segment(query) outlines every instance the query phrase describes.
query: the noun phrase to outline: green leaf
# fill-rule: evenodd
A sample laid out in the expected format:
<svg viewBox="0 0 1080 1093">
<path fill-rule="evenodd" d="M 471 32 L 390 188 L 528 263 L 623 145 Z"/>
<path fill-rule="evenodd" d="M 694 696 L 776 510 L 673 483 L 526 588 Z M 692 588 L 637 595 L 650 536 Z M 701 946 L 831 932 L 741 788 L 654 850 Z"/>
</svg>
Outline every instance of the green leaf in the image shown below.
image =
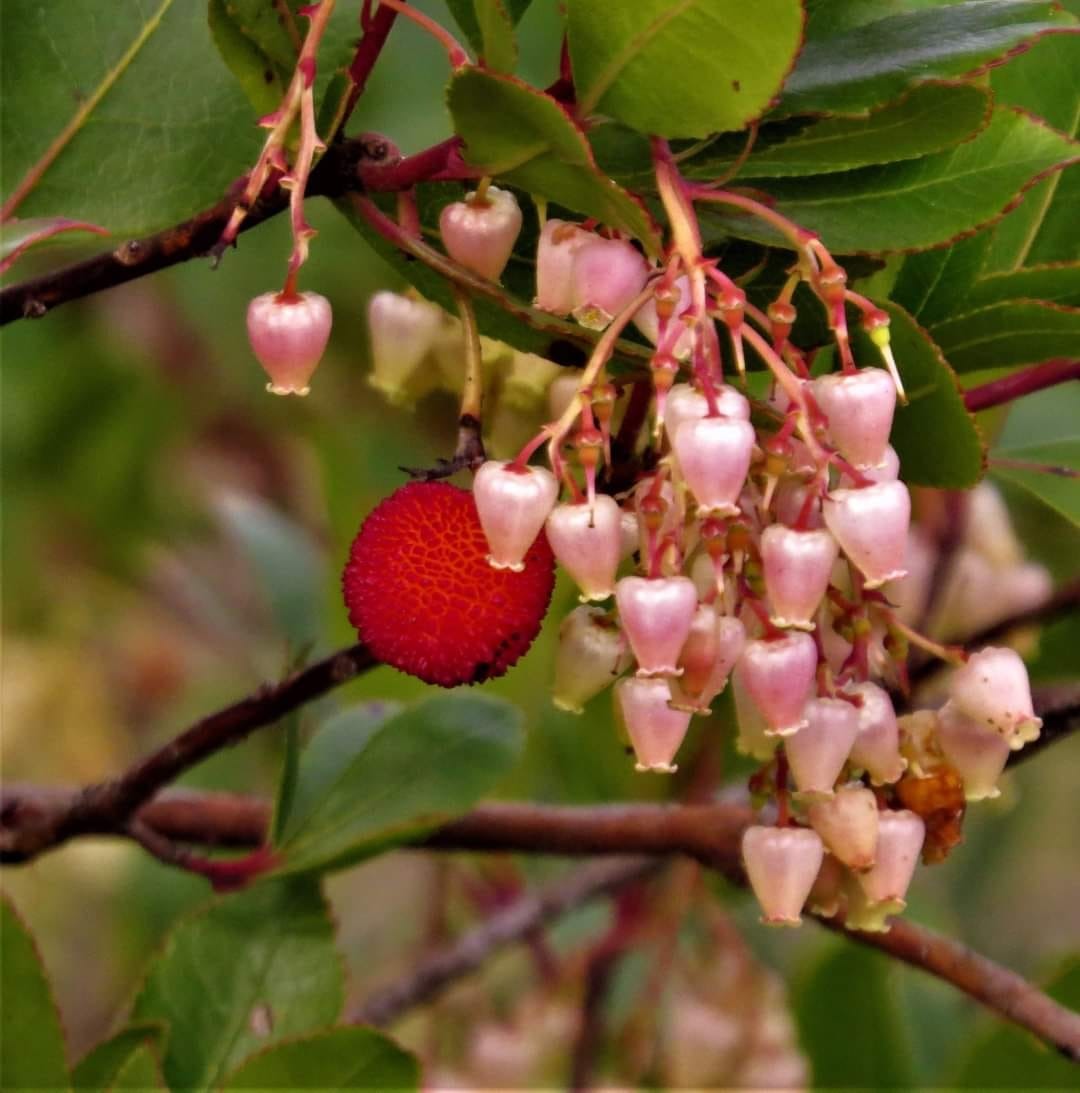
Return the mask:
<svg viewBox="0 0 1080 1093">
<path fill-rule="evenodd" d="M 325 720 L 300 755 L 291 810 L 282 830 L 281 842 L 295 833 L 304 823 L 314 809 L 326 796 L 343 771 L 364 749 L 372 736 L 387 719 L 399 713 L 403 707 L 397 702 L 369 701 L 336 713 Z"/>
<path fill-rule="evenodd" d="M 787 140 L 752 153 L 739 174 L 763 178 L 824 174 L 917 158 L 953 146 L 981 129 L 989 117 L 990 97 L 986 89 L 968 84 L 927 82 L 864 117 L 828 119 L 808 126 Z"/>
<path fill-rule="evenodd" d="M 810 26 L 819 36 L 809 37 L 785 86 L 777 112 L 784 115 L 824 111 L 843 113 L 857 112 L 890 100 L 915 83 L 928 79 L 961 75 L 1000 58 L 1023 45 L 1072 21 L 1054 10 L 1057 5 L 1041 0 L 972 0 L 968 2 L 892 14 L 860 25 L 837 28 L 823 20 Z"/>
<path fill-rule="evenodd" d="M 1012 300 L 1037 300 L 1067 306 L 1080 307 L 1080 261 L 1079 263 L 1031 267 L 988 275 L 975 282 L 963 300 L 964 309 L 975 309 Z"/>
<path fill-rule="evenodd" d="M 1062 1090 L 1076 1088 L 1077 1066 L 1037 1041 L 1028 1033 L 1008 1023 L 995 1019 L 986 1019 L 986 1034 L 976 1039 L 965 1052 L 965 1058 L 954 1079 L 945 1084 L 954 1088 L 977 1089 Z M 1064 961 L 1058 971 L 1046 985 L 1046 993 L 1063 1005 L 1074 1011 L 1080 1010 L 1080 956 L 1074 955 Z"/>
<path fill-rule="evenodd" d="M 912 1088 L 914 1081 L 909 1045 L 898 995 L 899 967 L 882 954 L 851 943 L 832 945 L 796 987 L 794 1005 L 801 1045 L 809 1057 L 815 1089 L 883 1089 Z"/>
<path fill-rule="evenodd" d="M 4 1000 L 0 1012 L 0 1072 L 5 1090 L 38 1089 L 58 1090 L 70 1088 L 63 1035 L 58 1015 L 35 943 L 28 929 L 5 895 L 0 895 L 0 996 Z"/>
<path fill-rule="evenodd" d="M 228 0 L 209 0 L 208 23 L 214 43 L 226 65 L 239 82 L 242 89 L 257 114 L 266 115 L 275 110 L 282 100 L 288 79 L 288 71 L 273 60 L 241 26 Z M 269 5 L 261 5 L 259 10 L 271 12 Z M 294 53 L 288 66 L 296 63 Z"/>
<path fill-rule="evenodd" d="M 966 409 L 958 380 L 932 339 L 901 306 L 891 301 L 881 304 L 890 316 L 890 341 L 909 401 L 906 406 L 898 405 L 890 441 L 900 457 L 903 478 L 907 483 L 953 489 L 969 488 L 980 480 L 984 466 L 984 446 L 974 418 Z M 859 359 L 865 361 L 874 360 L 876 351 L 866 335 L 860 329 L 852 339 Z"/>
<path fill-rule="evenodd" d="M 344 995 L 343 970 L 334 948 L 332 923 L 316 882 L 307 878 L 272 879 L 245 891 L 219 899 L 180 922 L 172 930 L 161 953 L 151 967 L 134 1005 L 134 1020 L 162 1020 L 168 1027 L 164 1058 L 164 1074 L 171 1088 L 202 1090 L 217 1087 L 228 1072 L 254 1051 L 273 1043 L 320 1028 L 338 1019 Z"/>
<path fill-rule="evenodd" d="M 72 1085 L 75 1090 L 90 1090 L 97 1091 L 109 1088 L 127 1062 L 140 1048 L 149 1043 L 158 1044 L 164 1036 L 164 1026 L 156 1022 L 130 1025 L 96 1046 L 82 1058 L 72 1071 Z"/>
<path fill-rule="evenodd" d="M 223 497 L 217 506 L 226 530 L 241 549 L 254 573 L 276 623 L 295 651 L 314 645 L 320 635 L 325 563 L 322 553 L 309 533 L 300 526 L 254 496 L 232 493 Z"/>
<path fill-rule="evenodd" d="M 520 711 L 505 701 L 482 696 L 449 695 L 427 699 L 382 723 L 357 756 L 341 768 L 338 777 L 282 848 L 285 870 L 292 872 L 313 869 L 338 868 L 415 838 L 468 809 L 515 765 L 523 745 Z"/>
<path fill-rule="evenodd" d="M 1024 115 L 1008 110 L 995 109 L 989 126 L 974 138 L 949 150 L 913 160 L 849 172 L 764 184 L 764 188 L 777 199 L 778 209 L 805 228 L 818 232 L 833 252 L 884 252 L 935 246 L 973 230 L 999 216 L 1022 189 L 1040 175 L 1065 164 L 1076 152 L 1075 146 L 1059 134 Z M 725 221 L 738 235 L 770 242 L 776 238 L 747 217 L 725 217 Z"/>
<path fill-rule="evenodd" d="M 1074 354 L 1080 342 L 1080 309 L 1020 299 L 996 304 L 937 323 L 932 328 L 933 336 L 954 369 L 960 372 L 1037 363 L 1057 356 Z"/>
<path fill-rule="evenodd" d="M 906 257 L 890 295 L 925 327 L 961 311 L 981 272 L 991 237 L 990 232 L 979 232 L 952 245 Z"/>
<path fill-rule="evenodd" d="M 153 1091 L 166 1089 L 162 1075 L 161 1067 L 149 1045 L 144 1043 L 135 1049 L 121 1066 L 112 1082 L 107 1088 L 110 1093 L 114 1091 L 129 1090 L 135 1093 L 149 1093 Z"/>
<path fill-rule="evenodd" d="M 104 6 L 97 0 L 67 0 L 60 18 L 54 5 L 9 0 L 0 6 L 0 35 L 4 43 L 4 62 L 0 76 L 0 189 L 9 200 L 15 192 L 26 194 L 18 205 L 19 216 L 64 216 L 88 220 L 118 234 L 143 234 L 171 224 L 220 199 L 231 182 L 253 161 L 262 139 L 242 93 L 213 48 L 204 5 L 192 2 L 123 0 Z"/>
<path fill-rule="evenodd" d="M 474 50 L 484 58 L 488 67 L 497 67 L 488 54 L 489 46 L 484 27 L 485 23 L 493 18 L 492 9 L 500 7 L 502 14 L 496 18 L 504 19 L 512 31 L 529 7 L 531 0 L 446 0 L 446 5 Z M 512 71 L 513 63 L 504 70 Z M 496 29 L 496 34 L 502 33 Z"/>
<path fill-rule="evenodd" d="M 658 231 L 641 204 L 598 170 L 584 134 L 555 100 L 515 79 L 469 67 L 459 70 L 451 80 L 447 98 L 456 133 L 464 139 L 469 163 L 541 197 L 625 231 L 640 239 L 653 254 L 659 249 Z"/>
<path fill-rule="evenodd" d="M 299 711 L 293 711 L 283 719 L 283 739 L 281 769 L 270 830 L 272 844 L 276 846 L 280 843 L 293 811 L 298 777 L 301 742 L 301 716 Z"/>
<path fill-rule="evenodd" d="M 1022 488 L 1064 516 L 1075 525 L 1080 526 L 1080 436 L 1036 445 L 996 450 L 990 454 L 993 474 Z M 1047 469 L 1043 470 L 1023 464 L 1044 465 Z"/>
<path fill-rule="evenodd" d="M 778 91 L 800 47 L 803 11 L 797 0 L 757 0 L 752 5 L 736 0 L 567 0 L 567 31 L 580 113 L 601 112 L 645 133 L 668 137 L 703 137 L 715 132 L 741 129 L 766 108 Z"/>
<path fill-rule="evenodd" d="M 512 73 L 516 65 L 518 52 L 514 32 L 514 24 L 502 0 L 474 0 L 477 19 L 479 24 L 482 44 L 481 56 L 486 67 L 492 71 Z"/>
<path fill-rule="evenodd" d="M 223 1087 L 224 1093 L 240 1089 L 341 1090 L 414 1090 L 419 1088 L 420 1074 L 418 1060 L 387 1037 L 370 1029 L 354 1027 L 333 1029 L 272 1047 L 251 1058 L 227 1078 Z"/>
</svg>

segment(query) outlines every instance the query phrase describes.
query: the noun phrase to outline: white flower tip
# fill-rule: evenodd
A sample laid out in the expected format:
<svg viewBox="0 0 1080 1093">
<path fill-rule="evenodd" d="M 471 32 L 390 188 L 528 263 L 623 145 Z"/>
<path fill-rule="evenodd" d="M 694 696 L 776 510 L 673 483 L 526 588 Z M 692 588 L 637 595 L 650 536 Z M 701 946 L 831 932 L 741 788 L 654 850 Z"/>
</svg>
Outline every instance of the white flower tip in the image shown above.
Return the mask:
<svg viewBox="0 0 1080 1093">
<path fill-rule="evenodd" d="M 310 392 L 310 386 L 305 386 L 301 388 L 285 385 L 279 385 L 272 383 L 268 383 L 265 388 L 268 392 L 278 396 L 283 396 L 294 395 L 300 397 L 306 397 Z"/>
<path fill-rule="evenodd" d="M 494 569 L 499 570 L 508 570 L 512 572 L 522 572 L 525 568 L 525 562 L 510 563 L 496 559 L 491 553 L 486 556 L 487 563 Z"/>
</svg>

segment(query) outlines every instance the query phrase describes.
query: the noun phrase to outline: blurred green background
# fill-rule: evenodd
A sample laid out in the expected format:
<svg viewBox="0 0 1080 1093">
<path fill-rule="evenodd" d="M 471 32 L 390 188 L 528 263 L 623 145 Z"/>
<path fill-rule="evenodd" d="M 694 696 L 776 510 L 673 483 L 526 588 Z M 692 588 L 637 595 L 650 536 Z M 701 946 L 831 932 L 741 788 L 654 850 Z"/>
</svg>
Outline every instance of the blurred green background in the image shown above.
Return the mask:
<svg viewBox="0 0 1080 1093">
<path fill-rule="evenodd" d="M 3 768 L 5 780 L 77 783 L 108 775 L 197 717 L 282 672 L 307 638 L 315 655 L 352 640 L 337 586 L 348 546 L 367 510 L 404 480 L 398 465 L 426 465 L 453 448 L 455 409 L 450 395 L 432 395 L 413 413 L 390 409 L 369 387 L 364 312 L 371 291 L 398 283 L 332 207 L 313 201 L 309 217 L 319 231 L 301 285 L 330 297 L 336 318 L 331 347 L 306 400 L 271 399 L 247 347 L 243 317 L 248 299 L 279 284 L 290 246 L 282 217 L 244 236 L 215 273 L 199 260 L 2 331 L 3 583 Z M 766 933 L 746 895 L 715 887 L 755 955 L 785 977 L 818 1086 L 1045 1085 L 1061 1080 L 1056 1063 L 948 988 L 816 930 Z M 1061 990 L 1080 1002 L 1080 972 L 1075 961 L 1080 883 L 1075 844 L 1080 739 L 1071 739 L 1010 775 L 1003 796 L 969 812 L 965 844 L 941 867 L 919 872 L 908 913 L 1038 980 L 1063 974 Z M 169 921 L 206 895 L 203 882 L 160 866 L 126 844 L 86 841 L 2 877 L 38 935 L 75 1057 L 110 1028 Z M 554 711 L 547 692 L 556 626 L 575 598 L 561 582 L 544 633 L 522 664 L 488 688 L 525 708 L 529 731 L 528 756 L 505 793 L 541 801 L 638 800 L 664 792 L 664 782 L 635 777 L 610 726 L 607 695 L 579 719 Z M 432 893 L 431 867 L 416 856 L 397 853 L 329 881 L 356 998 L 408 965 L 425 923 L 415 907 Z M 404 23 L 377 69 L 349 130 L 386 132 L 410 153 L 450 133 L 440 99 L 446 58 L 417 28 Z M 265 732 L 191 773 L 190 784 L 272 794 L 280 748 L 279 733 Z M 1003 426 L 1009 445 L 1046 441 L 1074 429 L 1080 408 L 1076 393 L 1056 392 L 1024 402 Z M 1039 505 L 1010 494 L 1026 543 L 1061 576 L 1077 570 L 1077 534 Z M 555 77 L 557 64 L 554 11 L 537 4 L 522 24 L 523 73 L 541 87 Z M 378 669 L 303 715 L 307 730 L 331 708 L 373 697 L 415 698 L 425 687 L 389 669 Z M 528 969 L 503 962 L 490 974 L 527 981 Z M 581 919 L 580 930 L 599 931 L 605 911 Z M 696 731 L 721 732 L 717 720 Z"/>
</svg>

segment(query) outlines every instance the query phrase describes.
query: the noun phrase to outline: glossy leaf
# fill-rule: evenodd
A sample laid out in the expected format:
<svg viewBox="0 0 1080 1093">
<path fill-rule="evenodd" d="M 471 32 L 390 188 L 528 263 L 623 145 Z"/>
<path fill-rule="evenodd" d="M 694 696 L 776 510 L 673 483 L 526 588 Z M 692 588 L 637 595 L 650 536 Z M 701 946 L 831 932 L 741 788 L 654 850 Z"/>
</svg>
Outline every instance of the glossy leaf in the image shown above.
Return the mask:
<svg viewBox="0 0 1080 1093">
<path fill-rule="evenodd" d="M 985 276 L 974 283 L 963 301 L 963 307 L 970 310 L 1012 300 L 1037 300 L 1080 308 L 1080 263 L 1029 267 Z"/>
<path fill-rule="evenodd" d="M 499 68 L 491 60 L 489 38 L 492 33 L 490 26 L 492 19 L 504 20 L 510 29 L 512 42 L 514 28 L 529 7 L 531 0 L 446 0 L 446 5 L 460 28 L 477 54 L 484 58 L 488 67 Z M 513 63 L 509 67 L 499 70 L 512 71 Z M 502 9 L 499 15 L 494 14 L 495 8 Z M 494 33 L 501 36 L 502 30 L 496 29 Z M 485 24 L 488 28 L 485 33 Z"/>
<path fill-rule="evenodd" d="M 316 882 L 303 878 L 267 881 L 248 890 L 219 899 L 175 925 L 162 952 L 151 967 L 134 1005 L 133 1019 L 163 1021 L 167 1027 L 163 1065 L 170 1087 L 199 1090 L 216 1088 L 228 1072 L 249 1055 L 267 1045 L 323 1027 L 337 1019 L 343 1002 L 343 970 L 334 948 L 332 923 Z"/>
<path fill-rule="evenodd" d="M 163 1079 L 161 1067 L 150 1046 L 145 1042 L 136 1048 L 122 1064 L 111 1083 L 106 1087 L 109 1093 L 116 1091 L 131 1091 L 131 1093 L 153 1093 L 158 1090 L 164 1091 L 166 1087 Z"/>
<path fill-rule="evenodd" d="M 904 260 L 890 295 L 923 325 L 927 326 L 961 312 L 981 273 L 991 238 L 990 232 L 983 231 L 952 245 L 908 256 Z"/>
<path fill-rule="evenodd" d="M 140 1048 L 149 1043 L 157 1045 L 163 1037 L 164 1025 L 152 1023 L 130 1025 L 96 1046 L 82 1058 L 72 1071 L 72 1085 L 75 1090 L 99 1091 L 108 1088 L 128 1061 Z"/>
<path fill-rule="evenodd" d="M 815 1089 L 846 1088 L 885 1089 L 911 1088 L 914 1083 L 909 1042 L 898 990 L 901 967 L 884 955 L 850 943 L 832 944 L 796 988 L 794 1001 L 801 1045 L 808 1057 Z"/>
<path fill-rule="evenodd" d="M 474 0 L 477 20 L 479 25 L 482 45 L 481 54 L 486 67 L 497 72 L 513 72 L 517 60 L 517 47 L 514 35 L 514 24 L 507 9 L 502 0 Z"/>
<path fill-rule="evenodd" d="M 769 183 L 763 187 L 776 198 L 780 210 L 805 228 L 818 232 L 833 252 L 917 250 L 940 244 L 998 218 L 1019 192 L 1042 174 L 1064 165 L 1076 153 L 1073 145 L 1061 135 L 1026 116 L 1007 110 L 995 110 L 989 126 L 973 139 L 951 149 L 914 160 L 838 174 Z M 739 235 L 768 241 L 776 239 L 745 217 L 724 219 L 738 228 Z"/>
<path fill-rule="evenodd" d="M 1041 444 L 993 451 L 991 459 L 993 474 L 1022 488 L 1064 516 L 1075 525 L 1080 526 L 1080 437 Z"/>
<path fill-rule="evenodd" d="M 262 139 L 245 98 L 213 48 L 204 4 L 160 0 L 150 3 L 123 0 L 104 7 L 96 0 L 68 0 L 60 19 L 53 6 L 13 0 L 0 6 L 0 34 L 4 42 L 4 63 L 0 77 L 0 130 L 2 137 L 0 188 L 8 201 L 15 192 L 25 195 L 17 206 L 18 216 L 60 216 L 91 221 L 116 234 L 140 234 L 167 226 L 216 201 L 253 160 Z"/>
<path fill-rule="evenodd" d="M 0 996 L 4 1000 L 0 1012 L 0 1071 L 5 1089 L 37 1089 L 62 1090 L 70 1087 L 65 1058 L 64 1038 L 52 994 L 32 935 L 7 898 L 0 898 Z"/>
<path fill-rule="evenodd" d="M 239 21 L 234 7 L 230 7 L 228 0 L 208 0 L 208 24 L 216 47 L 226 65 L 239 82 L 244 93 L 256 113 L 261 116 L 271 113 L 281 102 L 288 79 L 288 69 L 295 61 L 295 53 L 285 62 L 275 61 L 245 29 Z M 268 5 L 262 5 L 260 10 L 269 13 L 273 11 Z"/>
<path fill-rule="evenodd" d="M 456 132 L 464 139 L 469 163 L 530 192 L 634 235 L 654 251 L 658 248 L 658 235 L 643 207 L 623 189 L 601 174 L 596 166 L 586 137 L 557 102 L 518 80 L 468 67 L 453 76 L 447 97 Z"/>
<path fill-rule="evenodd" d="M 417 1059 L 385 1036 L 368 1028 L 342 1027 L 274 1046 L 252 1057 L 227 1078 L 223 1086 L 224 1093 L 242 1089 L 337 1090 L 414 1090 L 419 1088 L 420 1073 Z"/>
<path fill-rule="evenodd" d="M 960 372 L 1037 363 L 1058 356 L 1074 354 L 1080 342 L 1080 309 L 1024 300 L 996 304 L 937 323 L 932 328 L 933 336 L 954 369 Z"/>
<path fill-rule="evenodd" d="M 282 847 L 285 871 L 339 868 L 409 840 L 468 809 L 515 765 L 523 744 L 520 712 L 505 701 L 481 696 L 449 695 L 427 699 L 382 722 L 356 757 L 342 763 L 335 781 L 313 806 Z"/>
<path fill-rule="evenodd" d="M 772 178 L 834 173 L 861 167 L 912 159 L 951 147 L 981 129 L 989 116 L 990 98 L 985 90 L 975 85 L 929 82 L 862 118 L 836 117 L 809 125 L 788 140 L 752 153 L 739 173 L 749 177 Z"/>
<path fill-rule="evenodd" d="M 668 137 L 703 137 L 715 132 L 740 129 L 767 108 L 789 70 L 801 42 L 802 10 L 797 0 L 757 0 L 753 4 L 729 0 L 567 0 L 567 30 L 579 107 L 584 114 L 598 112 L 613 117 L 642 132 Z"/>
<path fill-rule="evenodd" d="M 824 111 L 842 113 L 857 112 L 888 101 L 915 83 L 929 78 L 962 75 L 999 58 L 1045 33 L 1065 26 L 1070 20 L 1055 11 L 1056 5 L 1042 0 L 969 0 L 971 2 L 925 7 L 838 29 L 824 20 L 810 23 L 817 36 L 809 37 L 786 84 L 777 112 L 784 115 Z"/>
</svg>

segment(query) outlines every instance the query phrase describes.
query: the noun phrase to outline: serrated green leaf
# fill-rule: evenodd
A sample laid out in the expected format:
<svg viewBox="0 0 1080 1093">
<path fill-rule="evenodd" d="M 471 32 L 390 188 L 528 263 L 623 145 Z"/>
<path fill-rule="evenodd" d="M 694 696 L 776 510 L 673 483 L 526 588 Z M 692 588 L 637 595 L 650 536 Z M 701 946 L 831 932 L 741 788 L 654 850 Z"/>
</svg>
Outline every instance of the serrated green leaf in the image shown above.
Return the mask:
<svg viewBox="0 0 1080 1093">
<path fill-rule="evenodd" d="M 267 1045 L 324 1027 L 337 1019 L 343 1002 L 344 988 L 342 965 L 334 949 L 332 923 L 316 882 L 307 878 L 270 879 L 250 889 L 218 899 L 174 926 L 163 950 L 151 966 L 134 1006 L 134 1020 L 161 1020 L 168 1026 L 163 1063 L 169 1087 L 193 1090 L 216 1088 L 230 1070 L 252 1053 Z"/>
<path fill-rule="evenodd" d="M 482 25 L 481 5 L 490 7 L 489 0 L 446 0 L 446 5 L 460 28 L 477 54 L 483 56 L 486 46 Z M 531 0 L 498 0 L 499 5 L 508 16 L 511 28 L 515 27 L 529 7 Z"/>
<path fill-rule="evenodd" d="M 951 246 L 906 256 L 890 295 L 925 327 L 961 311 L 969 294 L 980 275 L 991 239 L 990 233 L 984 231 L 959 241 Z"/>
<path fill-rule="evenodd" d="M 282 100 L 288 75 L 271 57 L 264 53 L 249 35 L 245 34 L 232 15 L 229 0 L 208 0 L 208 24 L 216 47 L 226 65 L 236 78 L 255 112 L 261 116 L 272 112 Z M 268 6 L 262 5 L 263 9 L 270 11 Z"/>
<path fill-rule="evenodd" d="M 903 308 L 889 300 L 881 305 L 890 315 L 890 341 L 909 401 L 906 406 L 898 405 L 890 441 L 900 457 L 903 478 L 907 483 L 953 489 L 971 488 L 982 477 L 984 462 L 984 445 L 973 416 L 965 408 L 959 382 L 934 341 Z M 853 342 L 859 361 L 874 361 L 876 350 L 861 330 L 854 335 Z"/>
<path fill-rule="evenodd" d="M 972 310 L 1008 301 L 1035 300 L 1073 307 L 1080 307 L 1080 263 L 1030 267 L 1008 272 L 995 273 L 981 278 L 972 285 L 962 302 L 964 310 Z"/>
<path fill-rule="evenodd" d="M 474 0 L 477 19 L 480 29 L 482 48 L 481 53 L 485 66 L 493 71 L 509 73 L 513 71 L 516 65 L 518 52 L 514 32 L 514 24 L 507 9 L 502 0 Z"/>
<path fill-rule="evenodd" d="M 809 37 L 786 84 L 776 113 L 786 115 L 824 111 L 840 113 L 858 112 L 890 100 L 915 83 L 931 78 L 957 76 L 971 71 L 1072 21 L 1054 10 L 1057 5 L 1040 0 L 974 0 L 970 2 L 903 12 L 840 29 L 824 20 L 810 24 L 814 37 Z"/>
<path fill-rule="evenodd" d="M 138 1049 L 148 1043 L 158 1044 L 164 1038 L 164 1025 L 155 1023 L 130 1025 L 96 1046 L 81 1059 L 72 1070 L 72 1086 L 75 1090 L 100 1091 L 109 1087 L 127 1062 Z"/>
<path fill-rule="evenodd" d="M 230 494 L 222 498 L 218 506 L 227 533 L 237 543 L 252 569 L 276 623 L 295 651 L 314 645 L 320 635 L 325 561 L 321 551 L 307 531 L 262 501 L 252 495 Z"/>
<path fill-rule="evenodd" d="M 61 1090 L 70 1088 L 62 1029 L 46 976 L 34 941 L 28 929 L 5 895 L 0 895 L 0 996 L 4 1000 L 0 1010 L 0 1073 L 5 1091 L 37 1089 Z"/>
<path fill-rule="evenodd" d="M 833 252 L 886 252 L 935 246 L 980 227 L 998 216 L 1022 189 L 1041 174 L 1062 166 L 1078 153 L 1075 144 L 1023 114 L 996 108 L 989 126 L 974 138 L 949 150 L 909 161 L 830 175 L 761 184 L 775 198 L 780 211 L 805 228 L 818 232 Z M 748 217 L 723 217 L 733 234 L 769 242 L 777 238 Z"/>
<path fill-rule="evenodd" d="M 995 1089 L 1060 1090 L 1076 1088 L 1077 1065 L 1037 1041 L 1028 1033 L 1008 1023 L 992 1019 L 986 1021 L 987 1031 L 968 1046 L 964 1053 L 964 1060 L 948 1087 L 979 1090 Z M 1071 1010 L 1080 1010 L 1080 956 L 1074 955 L 1063 961 L 1059 969 L 1046 985 L 1046 993 Z"/>
<path fill-rule="evenodd" d="M 652 253 L 658 251 L 659 237 L 644 208 L 624 190 L 599 172 L 587 140 L 562 107 L 551 98 L 515 79 L 469 67 L 458 71 L 451 80 L 447 98 L 456 133 L 464 139 L 467 160 L 473 165 L 541 197 L 629 233 L 641 240 Z"/>
<path fill-rule="evenodd" d="M 898 995 L 899 965 L 882 954 L 851 943 L 832 945 L 798 985 L 793 1000 L 800 1042 L 810 1061 L 814 1088 L 904 1089 L 914 1086 L 910 1047 Z"/>
<path fill-rule="evenodd" d="M 480 796 L 491 789 L 515 764 L 524 745 L 520 712 L 507 702 L 482 696 L 450 695 L 430 698 L 381 723 L 358 755 L 340 769 L 339 776 L 282 847 L 286 872 L 342 867 L 415 837 L 471 807 Z"/>
<path fill-rule="evenodd" d="M 786 141 L 753 152 L 739 173 L 745 177 L 773 178 L 834 173 L 867 166 L 918 158 L 953 146 L 981 129 L 989 117 L 990 97 L 986 89 L 970 84 L 929 82 L 914 88 L 902 97 L 875 110 L 865 117 L 828 119 L 806 127 Z"/>
<path fill-rule="evenodd" d="M 116 1091 L 133 1091 L 133 1093 L 154 1093 L 154 1091 L 166 1089 L 160 1066 L 149 1044 L 143 1043 L 136 1048 L 122 1064 L 111 1083 L 106 1088 L 109 1093 Z"/>
<path fill-rule="evenodd" d="M 291 811 L 282 829 L 282 840 L 289 837 L 303 826 L 311 812 L 328 793 L 345 768 L 363 751 L 372 736 L 387 719 L 400 713 L 402 706 L 396 702 L 370 701 L 343 710 L 327 718 L 320 726 L 300 755 Z"/>
<path fill-rule="evenodd" d="M 1080 437 L 1036 445 L 996 450 L 990 455 L 993 474 L 1024 489 L 1071 521 L 1075 525 L 1080 526 Z M 1025 464 L 1037 465 L 1028 468 Z"/>
<path fill-rule="evenodd" d="M 0 189 L 8 200 L 17 192 L 26 194 L 17 206 L 19 216 L 64 216 L 88 220 L 118 234 L 142 234 L 167 226 L 220 199 L 229 185 L 253 161 L 262 139 L 243 95 L 214 49 L 203 4 L 122 0 L 103 7 L 97 0 L 68 0 L 61 19 L 53 6 L 22 0 L 0 4 L 0 35 L 4 43 L 4 62 L 0 76 Z"/>
<path fill-rule="evenodd" d="M 800 47 L 803 14 L 798 0 L 757 0 L 752 5 L 735 0 L 567 0 L 567 31 L 579 107 L 583 113 L 601 112 L 645 133 L 669 137 L 703 137 L 715 132 L 741 129 L 764 110 L 778 91 Z M 673 78 L 678 73 L 688 74 L 691 78 Z"/>
<path fill-rule="evenodd" d="M 1026 300 L 1009 300 L 936 323 L 930 330 L 954 370 L 962 372 L 1037 363 L 1054 357 L 1073 354 L 1080 343 L 1080 309 Z"/>
<path fill-rule="evenodd" d="M 370 1029 L 353 1027 L 333 1029 L 287 1043 L 277 1045 L 251 1058 L 226 1079 L 222 1091 L 247 1089 L 332 1090 L 384 1090 L 403 1091 L 419 1089 L 420 1072 L 417 1060 L 387 1037 Z"/>
</svg>

